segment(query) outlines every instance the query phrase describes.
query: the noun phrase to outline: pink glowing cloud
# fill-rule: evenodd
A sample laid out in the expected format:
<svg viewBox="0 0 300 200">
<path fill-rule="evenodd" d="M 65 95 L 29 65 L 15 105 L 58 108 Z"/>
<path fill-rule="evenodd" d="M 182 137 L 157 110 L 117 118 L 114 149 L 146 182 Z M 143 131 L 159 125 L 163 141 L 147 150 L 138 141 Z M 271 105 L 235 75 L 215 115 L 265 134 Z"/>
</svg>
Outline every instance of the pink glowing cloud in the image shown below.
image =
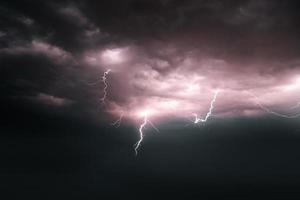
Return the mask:
<svg viewBox="0 0 300 200">
<path fill-rule="evenodd" d="M 158 49 L 155 56 L 153 56 L 140 48 L 125 48 L 105 49 L 95 54 L 90 54 L 95 60 L 89 64 L 93 65 L 98 63 L 99 67 L 103 66 L 110 67 L 119 66 L 118 70 L 110 74 L 109 83 L 111 87 L 110 95 L 116 98 L 110 98 L 110 103 L 107 108 L 110 113 L 115 116 L 122 115 L 126 118 L 134 121 L 141 120 L 143 113 L 147 112 L 150 119 L 158 119 L 190 118 L 193 113 L 198 113 L 199 117 L 204 116 L 208 111 L 211 99 L 218 88 L 220 92 L 216 101 L 213 116 L 225 117 L 240 116 L 259 116 L 267 113 L 257 105 L 258 102 L 267 107 L 288 114 L 292 114 L 297 111 L 288 109 L 300 100 L 300 83 L 299 85 L 300 72 L 297 68 L 282 70 L 278 73 L 274 68 L 278 63 L 274 62 L 264 63 L 263 62 L 247 63 L 242 67 L 237 63 L 231 62 L 224 59 L 218 59 L 206 55 L 202 55 L 200 51 L 190 51 L 180 54 L 176 47 L 162 47 Z M 253 99 L 250 93 L 258 97 Z"/>
<path fill-rule="evenodd" d="M 98 103 L 106 87 L 101 79 L 103 72 L 111 70 L 107 77 L 107 101 L 102 110 L 117 119 L 120 115 L 130 121 L 141 121 L 145 112 L 151 120 L 160 119 L 191 118 L 195 112 L 198 117 L 204 117 L 209 110 L 211 100 L 216 90 L 220 90 L 212 115 L 220 117 L 243 116 L 255 116 L 267 114 L 259 104 L 284 114 L 296 114 L 299 109 L 300 93 L 300 70 L 298 20 L 296 11 L 288 11 L 285 3 L 266 1 L 261 2 L 251 1 L 231 3 L 192 1 L 184 3 L 165 1 L 159 3 L 140 5 L 143 11 L 137 14 L 136 5 L 128 2 L 116 10 L 113 4 L 104 6 L 100 3 L 95 6 L 87 2 L 79 4 L 73 1 L 61 3 L 56 2 L 45 4 L 47 8 L 44 17 L 38 14 L 26 15 L 21 13 L 8 16 L 8 26 L 0 31 L 1 44 L 0 55 L 2 60 L 11 62 L 13 64 L 2 64 L 5 69 L 15 65 L 7 75 L 9 80 L 16 74 L 16 79 L 7 82 L 14 82 L 22 78 L 34 83 L 33 79 L 46 85 L 38 84 L 31 89 L 37 93 L 55 88 L 64 93 L 77 86 L 78 90 L 72 94 L 84 105 L 83 109 L 91 110 L 89 106 L 96 110 L 90 102 Z M 47 67 L 42 61 L 52 61 L 51 65 L 57 66 L 54 79 L 44 80 L 49 76 Z M 40 95 L 37 99 L 59 105 L 65 101 L 55 97 Z M 45 74 L 40 77 L 34 72 L 45 67 Z M 21 69 L 31 68 L 32 72 L 24 73 Z M 13 21 L 23 25 L 15 28 Z M 97 82 L 94 89 L 89 82 Z M 27 61 L 39 58 L 34 63 Z"/>
</svg>

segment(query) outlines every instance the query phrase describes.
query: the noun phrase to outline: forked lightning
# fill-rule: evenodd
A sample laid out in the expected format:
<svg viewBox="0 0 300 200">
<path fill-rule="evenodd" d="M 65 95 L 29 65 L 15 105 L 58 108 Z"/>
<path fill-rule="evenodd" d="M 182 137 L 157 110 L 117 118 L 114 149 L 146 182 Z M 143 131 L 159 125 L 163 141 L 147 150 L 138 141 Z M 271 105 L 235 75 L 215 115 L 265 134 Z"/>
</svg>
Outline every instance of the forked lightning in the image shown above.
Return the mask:
<svg viewBox="0 0 300 200">
<path fill-rule="evenodd" d="M 102 80 L 102 81 L 104 85 L 103 92 L 103 97 L 99 100 L 101 100 L 102 104 L 104 104 L 107 96 L 107 91 L 108 85 L 107 80 L 107 76 L 111 70 L 109 69 L 107 70 L 103 73 Z"/>
<path fill-rule="evenodd" d="M 212 112 L 214 108 L 214 104 L 216 100 L 218 93 L 219 93 L 219 89 L 217 90 L 216 91 L 212 100 L 210 103 L 210 105 L 209 112 L 206 114 L 205 118 L 198 118 L 198 115 L 194 113 L 193 116 L 194 114 L 195 118 L 194 123 L 196 124 L 200 122 L 206 122 L 212 114 Z"/>
</svg>

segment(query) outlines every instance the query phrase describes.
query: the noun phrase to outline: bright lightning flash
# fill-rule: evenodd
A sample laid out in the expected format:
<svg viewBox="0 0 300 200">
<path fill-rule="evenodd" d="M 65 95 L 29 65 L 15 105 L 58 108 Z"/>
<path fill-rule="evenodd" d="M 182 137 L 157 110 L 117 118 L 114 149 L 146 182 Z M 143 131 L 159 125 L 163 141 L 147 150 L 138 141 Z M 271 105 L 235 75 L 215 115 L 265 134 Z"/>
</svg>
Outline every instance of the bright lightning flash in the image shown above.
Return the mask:
<svg viewBox="0 0 300 200">
<path fill-rule="evenodd" d="M 107 80 L 107 76 L 111 70 L 109 69 L 104 72 L 102 77 L 102 81 L 104 85 L 103 92 L 103 97 L 99 100 L 101 100 L 102 104 L 104 104 L 107 96 L 107 92 L 108 84 L 106 80 Z"/>
<path fill-rule="evenodd" d="M 141 142 L 143 141 L 144 135 L 143 130 L 147 124 L 148 122 L 148 115 L 146 112 L 144 115 L 144 120 L 142 124 L 140 125 L 139 132 L 140 139 L 138 141 L 135 145 L 134 151 L 135 149 L 135 154 L 137 155 L 139 147 L 141 146 Z"/>
<path fill-rule="evenodd" d="M 140 113 L 138 114 L 143 117 L 143 122 L 144 123 L 140 124 L 139 131 L 139 139 L 135 145 L 134 146 L 134 150 L 137 157 L 138 152 L 138 148 L 139 149 L 144 138 L 144 131 L 145 127 L 149 124 L 150 125 L 154 128 L 155 131 L 159 132 L 158 128 L 149 120 L 148 115 L 149 117 L 149 112 L 152 112 L 148 110 Z"/>
<path fill-rule="evenodd" d="M 198 118 L 198 115 L 194 113 L 193 116 L 194 114 L 195 118 L 194 123 L 196 124 L 200 122 L 206 122 L 211 115 L 214 108 L 214 104 L 216 100 L 217 96 L 219 92 L 219 90 L 216 90 L 216 91 L 212 100 L 210 103 L 210 107 L 209 111 L 206 115 L 205 118 Z"/>
</svg>

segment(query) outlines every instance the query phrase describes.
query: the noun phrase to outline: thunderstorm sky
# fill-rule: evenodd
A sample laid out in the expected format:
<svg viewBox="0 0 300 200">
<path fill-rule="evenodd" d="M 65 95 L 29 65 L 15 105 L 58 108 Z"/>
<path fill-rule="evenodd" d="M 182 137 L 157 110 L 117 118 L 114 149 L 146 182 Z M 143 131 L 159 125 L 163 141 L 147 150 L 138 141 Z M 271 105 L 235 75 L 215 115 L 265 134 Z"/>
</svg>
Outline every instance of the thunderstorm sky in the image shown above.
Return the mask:
<svg viewBox="0 0 300 200">
<path fill-rule="evenodd" d="M 262 115 L 267 113 L 259 107 L 258 103 L 280 113 L 291 115 L 297 114 L 297 104 L 300 99 L 299 50 L 299 13 L 291 2 L 267 1 L 193 1 L 183 2 L 167 1 L 139 1 L 83 2 L 76 1 L 35 3 L 35 7 L 11 3 L 5 3 L 1 6 L 2 24 L 0 32 L 1 47 L 0 51 L 2 76 L 5 90 L 17 87 L 13 92 L 4 92 L 5 98 L 17 98 L 32 102 L 38 106 L 51 105 L 60 109 L 67 107 L 71 110 L 81 110 L 73 114 L 83 113 L 88 117 L 103 119 L 105 116 L 115 118 L 122 115 L 131 121 L 139 121 L 143 112 L 150 112 L 153 119 L 192 118 L 192 112 L 204 116 L 209 108 L 210 101 L 217 89 L 221 90 L 215 106 L 214 115 L 221 117 Z M 98 104 L 102 97 L 104 85 L 99 80 L 106 69 L 112 70 L 108 77 L 109 87 L 106 104 L 101 110 L 103 116 L 97 116 Z M 290 108 L 296 105 L 296 109 Z"/>
<path fill-rule="evenodd" d="M 24 177 L 29 181 L 28 188 L 22 187 L 24 191 L 35 191 L 40 182 L 64 187 L 65 179 L 68 191 L 81 192 L 73 187 L 74 179 L 82 179 L 83 191 L 99 197 L 97 191 L 100 186 L 110 194 L 117 188 L 125 193 L 131 188 L 146 187 L 148 180 L 156 186 L 156 178 L 172 188 L 185 188 L 184 184 L 188 183 L 194 187 L 209 184 L 212 188 L 229 182 L 228 187 L 242 183 L 255 186 L 273 183 L 299 185 L 299 160 L 300 80 L 300 2 L 296 0 L 281 1 L 277 0 L 88 0 L 20 1 L 11 0 L 0 2 L 0 106 L 1 110 L 0 143 L 4 166 L 0 171 L 11 191 L 16 192 L 10 175 Z M 134 149 L 140 140 L 142 146 L 139 156 L 134 157 Z"/>
</svg>

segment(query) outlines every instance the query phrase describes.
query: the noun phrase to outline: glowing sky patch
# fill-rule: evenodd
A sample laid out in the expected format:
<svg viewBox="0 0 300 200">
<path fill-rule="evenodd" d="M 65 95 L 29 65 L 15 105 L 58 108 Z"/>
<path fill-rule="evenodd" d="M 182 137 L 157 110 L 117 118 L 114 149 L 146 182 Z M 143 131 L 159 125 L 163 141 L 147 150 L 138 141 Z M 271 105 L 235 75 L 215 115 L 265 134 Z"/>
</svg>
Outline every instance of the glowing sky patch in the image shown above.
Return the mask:
<svg viewBox="0 0 300 200">
<path fill-rule="evenodd" d="M 108 49 L 104 51 L 103 51 L 101 55 L 101 59 L 103 60 L 103 63 L 110 65 L 122 63 L 120 62 L 124 61 L 124 49 Z"/>
<path fill-rule="evenodd" d="M 179 55 L 168 54 L 168 50 L 159 49 L 164 53 L 166 62 L 173 59 L 180 61 L 174 63 L 173 68 L 157 68 L 147 61 L 152 60 L 149 55 L 138 52 L 134 49 L 131 50 L 131 54 L 139 54 L 140 56 L 129 63 L 123 63 L 122 68 L 117 72 L 111 74 L 112 79 L 113 91 L 118 97 L 111 100 L 108 110 L 112 115 L 119 116 L 123 113 L 123 116 L 134 121 L 138 121 L 145 116 L 142 113 L 144 109 L 149 111 L 148 115 L 153 119 L 187 118 L 189 116 L 194 116 L 195 113 L 200 116 L 205 116 L 210 107 L 211 99 L 217 89 L 223 90 L 218 96 L 218 105 L 214 109 L 214 116 L 251 116 L 260 115 L 266 111 L 253 100 L 253 96 L 249 95 L 250 92 L 259 98 L 261 104 L 276 110 L 292 114 L 288 109 L 291 102 L 297 103 L 300 96 L 297 92 L 297 78 L 288 75 L 288 71 L 282 75 L 280 74 L 259 73 L 261 67 L 268 68 L 272 68 L 272 64 L 265 64 L 265 66 L 259 63 L 255 66 L 251 64 L 241 70 L 237 64 L 231 64 L 224 60 L 215 60 L 209 57 L 201 57 L 197 52 Z M 176 59 L 176 56 L 180 57 L 180 59 Z"/>
</svg>

